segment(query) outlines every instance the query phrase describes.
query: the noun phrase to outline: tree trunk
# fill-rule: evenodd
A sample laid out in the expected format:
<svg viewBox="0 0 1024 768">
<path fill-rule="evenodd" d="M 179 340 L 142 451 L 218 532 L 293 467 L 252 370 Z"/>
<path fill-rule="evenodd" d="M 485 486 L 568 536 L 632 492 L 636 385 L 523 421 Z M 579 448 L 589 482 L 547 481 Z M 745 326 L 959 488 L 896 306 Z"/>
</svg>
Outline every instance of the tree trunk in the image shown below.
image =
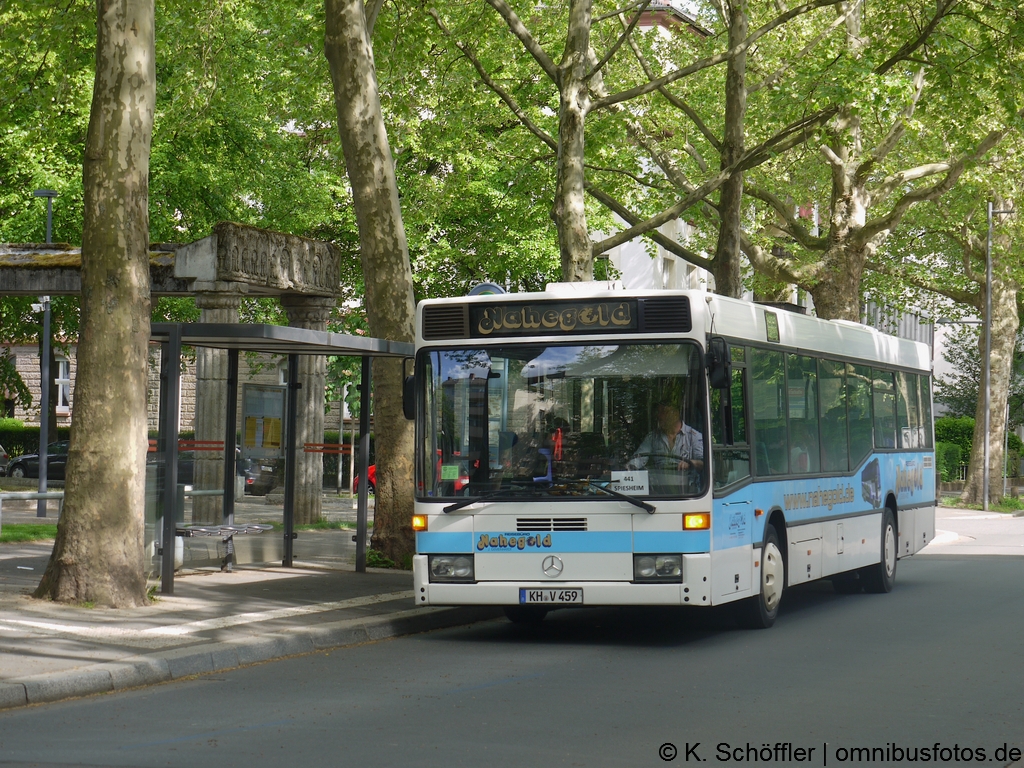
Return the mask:
<svg viewBox="0 0 1024 768">
<path fill-rule="evenodd" d="M 1016 301 L 1017 286 L 994 268 L 992 291 L 992 336 L 990 356 L 989 451 L 989 502 L 995 502 L 1003 496 L 1003 452 L 1007 404 L 1012 373 L 1014 347 L 1019 324 Z M 961 498 L 962 503 L 983 504 L 984 494 L 985 393 L 983 372 L 980 382 L 968 476 Z M 979 339 L 982 367 L 985 359 L 985 336 L 983 332 Z M 982 306 L 984 306 L 984 285 L 982 285 Z"/>
<path fill-rule="evenodd" d="M 722 185 L 719 202 L 720 230 L 714 262 L 715 293 L 740 299 L 743 291 L 740 254 L 744 178 L 742 172 L 737 171 Z M 725 96 L 725 119 L 720 168 L 724 170 L 740 159 L 744 151 L 746 100 L 746 52 L 732 58 L 727 65 Z M 744 41 L 748 33 L 747 0 L 735 0 L 730 6 L 728 49 L 732 49 Z"/>
<path fill-rule="evenodd" d="M 593 277 L 593 262 L 592 243 L 587 225 L 585 206 L 585 118 L 590 105 L 589 86 L 586 77 L 590 60 L 590 37 L 592 0 L 571 0 L 569 22 L 565 52 L 558 68 L 560 102 L 556 189 L 552 214 L 558 233 L 562 270 L 562 279 L 567 282 L 590 281 Z"/>
<path fill-rule="evenodd" d="M 74 414 L 67 468 L 64 506 L 52 557 L 35 595 L 63 602 L 92 602 L 103 606 L 130 607 L 147 603 L 144 569 L 144 497 L 147 443 L 147 359 L 150 315 L 148 191 L 149 160 L 155 95 L 154 0 L 99 0 L 95 84 L 84 158 L 84 207 L 81 318 Z"/>
<path fill-rule="evenodd" d="M 825 277 L 811 287 L 810 292 L 812 296 L 816 315 L 822 319 L 839 319 L 860 322 L 860 285 L 863 277 L 865 258 L 864 253 L 847 242 L 840 242 L 823 257 Z"/>
<path fill-rule="evenodd" d="M 366 312 L 372 335 L 398 341 L 413 341 L 414 302 L 408 248 L 399 202 L 394 166 L 382 117 L 372 50 L 366 27 L 362 0 L 326 0 L 325 52 L 330 65 L 338 122 L 358 225 L 366 293 Z M 406 561 L 415 549 L 411 521 L 413 506 L 413 423 L 405 419 L 402 412 L 402 362 L 380 359 L 374 362 L 374 416 L 377 471 L 373 547 L 400 564 Z"/>
</svg>

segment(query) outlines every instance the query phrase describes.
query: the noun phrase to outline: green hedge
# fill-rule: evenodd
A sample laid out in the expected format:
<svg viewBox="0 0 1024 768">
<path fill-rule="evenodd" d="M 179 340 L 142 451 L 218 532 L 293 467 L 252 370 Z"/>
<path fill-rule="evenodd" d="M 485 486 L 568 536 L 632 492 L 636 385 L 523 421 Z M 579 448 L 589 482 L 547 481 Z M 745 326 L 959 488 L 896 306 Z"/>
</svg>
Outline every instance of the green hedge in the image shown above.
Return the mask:
<svg viewBox="0 0 1024 768">
<path fill-rule="evenodd" d="M 970 417 L 955 418 L 951 417 L 944 417 L 935 420 L 935 437 L 936 443 L 953 443 L 959 446 L 965 461 L 970 456 L 975 420 Z"/>
<path fill-rule="evenodd" d="M 0 443 L 12 458 L 26 454 L 34 454 L 38 452 L 40 430 L 39 426 L 10 426 L 6 427 L 0 426 Z M 70 432 L 70 427 L 57 427 L 57 440 L 68 440 Z M 8 423 L 16 420 L 3 420 Z"/>
<path fill-rule="evenodd" d="M 937 470 L 943 482 L 950 482 L 955 480 L 957 476 L 957 470 L 961 462 L 963 453 L 961 448 L 957 443 L 939 442 L 936 445 L 936 460 Z"/>
</svg>

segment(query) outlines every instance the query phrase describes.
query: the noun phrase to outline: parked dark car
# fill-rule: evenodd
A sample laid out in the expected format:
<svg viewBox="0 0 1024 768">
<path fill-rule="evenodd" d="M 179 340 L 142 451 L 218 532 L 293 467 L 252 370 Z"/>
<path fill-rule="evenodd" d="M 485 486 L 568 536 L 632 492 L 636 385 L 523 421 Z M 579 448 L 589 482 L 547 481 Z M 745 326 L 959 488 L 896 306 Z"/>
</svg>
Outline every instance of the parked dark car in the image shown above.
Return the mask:
<svg viewBox="0 0 1024 768">
<path fill-rule="evenodd" d="M 57 480 L 64 480 L 68 450 L 68 441 L 58 441 L 47 445 L 47 478 Z M 9 461 L 7 468 L 7 475 L 14 478 L 39 478 L 39 454 L 26 454 Z"/>
<path fill-rule="evenodd" d="M 244 459 L 239 457 L 236 463 L 238 475 L 245 477 L 245 493 L 257 496 L 264 496 L 283 482 L 283 461 L 276 459 L 268 459 L 254 458 Z"/>
</svg>

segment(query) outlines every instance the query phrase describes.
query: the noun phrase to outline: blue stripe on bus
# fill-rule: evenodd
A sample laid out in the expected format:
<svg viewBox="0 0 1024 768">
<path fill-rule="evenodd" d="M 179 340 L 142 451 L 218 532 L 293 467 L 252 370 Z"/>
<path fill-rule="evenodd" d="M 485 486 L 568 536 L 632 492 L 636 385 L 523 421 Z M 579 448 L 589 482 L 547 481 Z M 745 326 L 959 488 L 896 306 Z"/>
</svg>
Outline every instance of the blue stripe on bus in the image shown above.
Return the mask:
<svg viewBox="0 0 1024 768">
<path fill-rule="evenodd" d="M 610 552 L 684 553 L 707 552 L 710 548 L 710 533 L 706 531 L 647 531 L 641 532 L 619 531 L 563 532 L 518 533 L 420 532 L 416 534 L 417 552 L 422 554 L 449 553 L 535 552 L 542 551 L 605 553 Z M 486 545 L 480 546 L 484 536 L 488 537 Z M 550 536 L 550 545 L 545 545 L 546 538 Z M 520 549 L 520 539 L 524 543 Z"/>
<path fill-rule="evenodd" d="M 416 532 L 416 552 L 423 554 L 448 553 L 468 553 L 473 551 L 473 532 Z"/>
<path fill-rule="evenodd" d="M 710 531 L 643 531 L 633 533 L 633 551 L 640 553 L 701 553 L 710 551 Z"/>
</svg>

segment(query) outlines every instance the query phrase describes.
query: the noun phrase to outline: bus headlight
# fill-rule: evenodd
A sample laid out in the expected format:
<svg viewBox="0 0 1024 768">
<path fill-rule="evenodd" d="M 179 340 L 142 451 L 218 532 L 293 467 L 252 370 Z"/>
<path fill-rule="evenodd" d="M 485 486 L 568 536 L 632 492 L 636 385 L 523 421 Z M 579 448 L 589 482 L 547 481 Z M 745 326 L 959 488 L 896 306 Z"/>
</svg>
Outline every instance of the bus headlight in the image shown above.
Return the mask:
<svg viewBox="0 0 1024 768">
<path fill-rule="evenodd" d="M 429 582 L 466 582 L 470 583 L 475 581 L 473 555 L 429 555 Z"/>
<path fill-rule="evenodd" d="M 682 556 L 678 554 L 644 554 L 642 555 L 634 555 L 634 581 L 653 582 L 682 582 Z"/>
</svg>

